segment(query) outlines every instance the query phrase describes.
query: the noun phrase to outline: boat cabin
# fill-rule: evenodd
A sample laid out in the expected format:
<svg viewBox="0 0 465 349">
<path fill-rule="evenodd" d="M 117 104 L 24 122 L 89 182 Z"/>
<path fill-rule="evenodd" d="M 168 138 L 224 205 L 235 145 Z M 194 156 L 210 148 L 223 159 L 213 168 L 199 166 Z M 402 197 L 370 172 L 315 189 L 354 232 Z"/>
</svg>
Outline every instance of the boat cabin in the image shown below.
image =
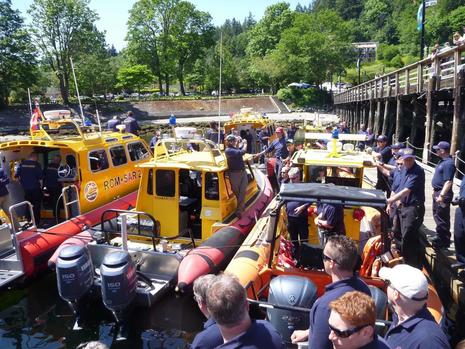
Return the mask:
<svg viewBox="0 0 465 349">
<path fill-rule="evenodd" d="M 29 138 L 0 143 L 0 157 L 2 165 L 10 179 L 8 187 L 12 204 L 24 201 L 24 194 L 21 184 L 14 175 L 16 167 L 33 152 L 38 153 L 38 160 L 43 170 L 49 165 L 54 157 L 58 155 L 62 158 L 58 171 L 58 180 L 64 188 L 68 186 L 76 186 L 81 212 L 86 212 L 131 192 L 138 188 L 141 169 L 136 169 L 136 165 L 148 161 L 151 156 L 145 141 L 133 134 L 107 131 L 100 132 L 92 127 L 81 126 L 80 120 L 71 119 L 69 111 L 54 111 L 53 115 L 44 113 L 46 120 L 41 122 L 37 130 L 32 130 Z M 43 202 L 41 217 L 53 217 L 53 203 Z"/>
<path fill-rule="evenodd" d="M 154 149 L 154 159 L 137 167 L 141 170 L 141 183 L 137 201 L 136 211 L 150 213 L 160 224 L 160 236 L 171 238 L 182 236 L 192 236 L 199 240 L 204 240 L 211 236 L 217 230 L 229 224 L 235 219 L 234 213 L 236 209 L 236 197 L 232 191 L 228 175 L 226 158 L 215 143 L 208 140 L 171 138 L 158 141 Z M 251 166 L 251 159 L 247 159 L 246 166 L 248 182 L 246 201 L 258 193 L 258 188 L 255 176 Z"/>
<path fill-rule="evenodd" d="M 270 142 L 276 138 L 275 133 L 275 125 L 269 119 L 265 118 L 259 113 L 253 111 L 253 108 L 241 108 L 240 112 L 232 115 L 230 120 L 224 124 L 225 134 L 230 134 L 233 130 L 241 137 L 246 139 L 249 137 L 248 141 L 251 141 L 251 153 L 257 153 L 262 150 L 258 139 L 258 132 L 265 126 L 270 137 L 268 141 Z M 251 136 L 247 136 L 248 133 Z"/>
</svg>

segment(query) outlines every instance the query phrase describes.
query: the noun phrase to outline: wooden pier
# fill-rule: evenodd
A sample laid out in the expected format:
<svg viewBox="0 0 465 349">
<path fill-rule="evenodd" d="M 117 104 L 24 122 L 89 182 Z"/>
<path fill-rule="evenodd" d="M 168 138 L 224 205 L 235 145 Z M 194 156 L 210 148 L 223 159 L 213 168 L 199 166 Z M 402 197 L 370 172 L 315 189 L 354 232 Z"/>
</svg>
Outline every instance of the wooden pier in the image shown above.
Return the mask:
<svg viewBox="0 0 465 349">
<path fill-rule="evenodd" d="M 465 102 L 464 98 L 465 86 L 465 46 L 459 46 L 440 52 L 436 56 L 428 58 L 356 86 L 334 96 L 334 107 L 337 115 L 347 122 L 354 132 L 359 130 L 361 124 L 365 124 L 375 135 L 384 134 L 394 141 L 408 141 L 416 147 L 424 149 L 421 155 L 423 163 L 427 164 L 430 159 L 432 145 L 439 140 L 451 140 L 452 154 L 459 150 L 465 150 Z"/>
</svg>

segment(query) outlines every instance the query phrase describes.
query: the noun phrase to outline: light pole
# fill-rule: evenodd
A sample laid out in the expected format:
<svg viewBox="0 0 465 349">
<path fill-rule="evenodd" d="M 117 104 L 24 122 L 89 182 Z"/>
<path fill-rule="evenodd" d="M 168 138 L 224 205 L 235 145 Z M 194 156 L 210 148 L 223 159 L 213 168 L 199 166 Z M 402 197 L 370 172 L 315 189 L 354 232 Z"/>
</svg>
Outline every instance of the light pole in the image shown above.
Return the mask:
<svg viewBox="0 0 465 349">
<path fill-rule="evenodd" d="M 425 23 L 426 5 L 426 1 L 424 0 L 422 1 L 421 18 L 421 28 L 420 47 L 420 60 L 423 60 L 424 56 L 425 36 Z"/>
</svg>

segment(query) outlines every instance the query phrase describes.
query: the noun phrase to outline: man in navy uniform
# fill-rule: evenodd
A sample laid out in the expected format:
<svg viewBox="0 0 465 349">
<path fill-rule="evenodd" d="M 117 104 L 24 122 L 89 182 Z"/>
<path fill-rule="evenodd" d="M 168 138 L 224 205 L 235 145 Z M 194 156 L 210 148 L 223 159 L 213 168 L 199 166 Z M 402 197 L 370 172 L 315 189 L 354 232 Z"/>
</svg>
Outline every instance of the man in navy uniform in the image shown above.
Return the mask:
<svg viewBox="0 0 465 349">
<path fill-rule="evenodd" d="M 451 348 L 446 336 L 426 306 L 428 295 L 428 282 L 422 271 L 405 264 L 399 264 L 392 268 L 382 267 L 378 275 L 387 283 L 387 296 L 394 313 L 393 322 L 385 335 L 385 339 L 392 348 L 401 349 L 413 348 L 422 349 L 432 348 L 439 349 L 446 349 Z"/>
<path fill-rule="evenodd" d="M 62 183 L 58 181 L 58 168 L 60 167 L 61 157 L 60 155 L 55 155 L 52 160 L 47 166 L 44 171 L 44 194 L 48 196 L 48 201 L 52 208 L 55 218 L 59 217 L 59 213 L 60 207 L 57 208 L 57 203 L 61 193 L 62 189 Z"/>
<path fill-rule="evenodd" d="M 450 206 L 453 196 L 452 186 L 456 169 L 455 166 L 454 161 L 450 155 L 450 143 L 443 141 L 432 147 L 441 159 L 436 168 L 432 179 L 433 195 L 433 216 L 436 223 L 436 235 L 432 242 L 434 248 L 448 248 L 450 245 L 450 239 L 451 235 L 450 228 Z"/>
<path fill-rule="evenodd" d="M 210 286 L 207 292 L 206 302 L 208 311 L 219 327 L 224 343 L 216 348 L 227 349 L 240 348 L 256 348 L 279 349 L 284 348 L 281 336 L 273 326 L 268 321 L 262 320 L 251 320 L 249 313 L 249 305 L 247 299 L 246 291 L 236 278 L 223 274 L 216 277 L 216 279 Z"/>
<path fill-rule="evenodd" d="M 331 312 L 328 324 L 331 330 L 329 337 L 335 349 L 390 349 L 385 340 L 377 335 L 376 330 L 376 306 L 372 297 L 361 292 L 357 291 L 350 291 L 330 303 Z"/>
<path fill-rule="evenodd" d="M 254 156 L 258 157 L 264 154 L 274 152 L 274 156 L 276 160 L 274 170 L 277 181 L 279 186 L 281 183 L 281 171 L 283 164 L 283 160 L 287 159 L 289 155 L 286 143 L 286 139 L 284 135 L 284 131 L 283 127 L 277 127 L 275 131 L 277 137 L 266 149 L 259 153 Z"/>
<path fill-rule="evenodd" d="M 325 287 L 325 293 L 313 304 L 310 314 L 310 327 L 306 330 L 297 330 L 290 336 L 293 344 L 308 340 L 309 344 L 309 348 L 328 349 L 332 349 L 333 345 L 329 337 L 331 330 L 328 324 L 331 311 L 330 306 L 330 302 L 338 298 L 347 292 L 354 291 L 360 291 L 367 295 L 371 295 L 369 288 L 364 281 L 354 274 L 354 269 L 358 260 L 358 249 L 356 243 L 351 239 L 345 236 L 331 236 L 323 249 L 323 256 L 324 270 L 331 277 L 332 283 Z"/>
<path fill-rule="evenodd" d="M 217 277 L 213 274 L 207 274 L 196 279 L 193 285 L 194 298 L 199 308 L 207 319 L 207 320 L 204 324 L 204 330 L 196 335 L 190 349 L 211 349 L 223 344 L 223 339 L 218 326 L 208 311 L 206 302 L 208 289 Z"/>
<path fill-rule="evenodd" d="M 392 156 L 391 147 L 387 146 L 388 140 L 385 135 L 380 135 L 377 139 L 377 147 L 374 148 L 373 155 L 380 165 L 383 164 L 388 164 Z M 382 172 L 378 168 L 377 173 L 377 182 L 375 188 L 386 192 L 387 196 L 390 197 L 390 189 L 388 179 L 388 177 L 384 176 Z"/>
<path fill-rule="evenodd" d="M 402 149 L 403 168 L 400 175 L 399 184 L 396 194 L 389 197 L 387 211 L 390 212 L 394 203 L 396 203 L 399 211 L 400 225 L 400 229 L 402 238 L 401 247 L 401 253 L 406 263 L 420 269 L 422 268 L 422 259 L 423 253 L 420 241 L 420 228 L 423 222 L 425 211 L 425 175 L 424 171 L 415 161 L 415 157 L 412 149 Z"/>
<path fill-rule="evenodd" d="M 25 194 L 24 198 L 32 204 L 35 222 L 38 227 L 40 220 L 40 216 L 42 196 L 42 183 L 43 173 L 40 165 L 38 162 L 38 153 L 32 152 L 27 160 L 22 161 L 16 170 L 15 177 L 19 178 L 19 180 L 23 188 Z M 30 218 L 28 209 L 26 215 L 29 220 Z"/>
<path fill-rule="evenodd" d="M 247 143 L 243 140 L 239 143 L 239 148 L 236 148 L 236 144 L 238 143 L 238 139 L 233 135 L 231 134 L 226 137 L 227 146 L 225 153 L 228 165 L 229 176 L 231 184 L 231 188 L 237 199 L 237 206 L 235 214 L 239 218 L 241 218 L 245 206 L 245 202 L 248 180 L 243 159 L 243 156 L 246 152 Z"/>
<path fill-rule="evenodd" d="M 132 111 L 128 111 L 126 119 L 122 123 L 126 126 L 125 131 L 125 132 L 130 133 L 137 135 L 140 128 L 136 120 Z"/>
<path fill-rule="evenodd" d="M 341 204 L 319 203 L 317 205 L 317 213 L 318 215 L 315 219 L 315 224 L 317 227 L 321 245 L 324 245 L 326 241 L 330 236 L 335 235 L 345 235 L 344 214 L 344 208 Z"/>
</svg>

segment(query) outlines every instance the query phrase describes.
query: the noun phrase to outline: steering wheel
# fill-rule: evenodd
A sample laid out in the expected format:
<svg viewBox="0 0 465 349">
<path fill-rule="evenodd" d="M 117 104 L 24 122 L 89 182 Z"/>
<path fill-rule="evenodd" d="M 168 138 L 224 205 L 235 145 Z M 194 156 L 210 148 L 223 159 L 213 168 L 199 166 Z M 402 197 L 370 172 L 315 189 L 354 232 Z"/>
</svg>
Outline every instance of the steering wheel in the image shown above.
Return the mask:
<svg viewBox="0 0 465 349">
<path fill-rule="evenodd" d="M 67 164 L 63 165 L 60 165 L 58 169 L 58 177 L 63 178 L 68 178 L 71 173 L 71 169 L 69 165 Z"/>
</svg>

